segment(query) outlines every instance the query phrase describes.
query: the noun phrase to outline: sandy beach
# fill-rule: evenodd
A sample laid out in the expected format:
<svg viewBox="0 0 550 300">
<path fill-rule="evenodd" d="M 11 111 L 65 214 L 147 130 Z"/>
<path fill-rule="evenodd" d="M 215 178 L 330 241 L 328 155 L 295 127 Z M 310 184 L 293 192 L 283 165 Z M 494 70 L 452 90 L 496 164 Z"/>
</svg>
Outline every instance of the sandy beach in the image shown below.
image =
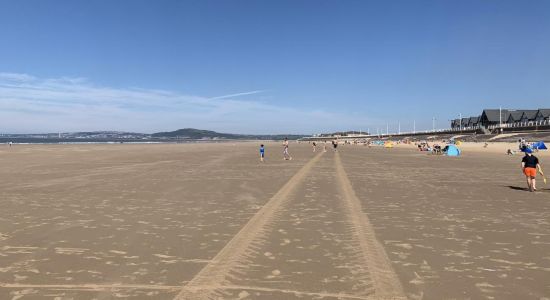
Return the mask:
<svg viewBox="0 0 550 300">
<path fill-rule="evenodd" d="M 392 149 L 341 144 L 335 154 L 330 147 L 325 154 L 320 146 L 314 154 L 307 143 L 290 143 L 292 161 L 283 161 L 281 143 L 266 143 L 266 163 L 259 163 L 258 143 L 246 142 L 201 144 L 21 145 L 0 148 L 0 299 L 428 299 L 550 299 L 550 186 L 538 181 L 539 192 L 528 193 L 520 167 L 521 155 L 506 156 L 509 145 L 494 143 L 483 149 L 483 143 L 464 143 L 462 156 L 455 158 L 431 155 L 416 151 L 413 145 L 400 145 Z M 537 155 L 550 174 L 550 154 L 543 152 Z"/>
</svg>

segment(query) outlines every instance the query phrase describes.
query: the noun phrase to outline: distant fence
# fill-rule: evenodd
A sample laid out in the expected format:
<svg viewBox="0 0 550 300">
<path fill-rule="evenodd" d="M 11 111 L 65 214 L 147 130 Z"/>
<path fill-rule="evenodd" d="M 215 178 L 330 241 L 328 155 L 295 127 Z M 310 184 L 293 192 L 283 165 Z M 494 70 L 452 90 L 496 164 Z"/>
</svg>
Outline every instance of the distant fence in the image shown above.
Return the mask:
<svg viewBox="0 0 550 300">
<path fill-rule="evenodd" d="M 550 120 L 541 120 L 537 121 L 518 122 L 510 123 L 505 123 L 501 124 L 491 125 L 487 127 L 490 131 L 491 130 L 502 128 L 522 128 L 543 127 L 550 126 Z"/>
<path fill-rule="evenodd" d="M 482 133 L 496 133 L 501 130 L 501 131 L 512 132 L 517 131 L 546 130 L 550 129 L 550 120 L 539 120 L 537 121 L 517 122 L 511 123 L 507 123 L 497 124 L 485 126 L 480 125 L 461 127 L 456 127 L 451 129 L 452 132 L 475 131 Z"/>
</svg>

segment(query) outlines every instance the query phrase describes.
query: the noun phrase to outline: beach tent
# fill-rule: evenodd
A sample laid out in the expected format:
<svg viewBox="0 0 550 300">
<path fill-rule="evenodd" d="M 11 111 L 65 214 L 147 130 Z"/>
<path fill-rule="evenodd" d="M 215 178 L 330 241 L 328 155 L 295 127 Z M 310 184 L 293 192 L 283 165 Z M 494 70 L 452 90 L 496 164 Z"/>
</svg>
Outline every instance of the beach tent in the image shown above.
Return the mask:
<svg viewBox="0 0 550 300">
<path fill-rule="evenodd" d="M 547 150 L 547 148 L 543 141 L 538 141 L 540 142 L 535 142 L 537 143 L 532 144 L 532 149 L 545 150 Z"/>
<path fill-rule="evenodd" d="M 451 144 L 450 143 L 447 147 L 446 155 L 449 156 L 458 156 L 462 153 L 461 152 L 455 145 Z"/>
<path fill-rule="evenodd" d="M 384 145 L 385 148 L 393 148 L 393 142 L 389 141 L 387 141 Z"/>
</svg>

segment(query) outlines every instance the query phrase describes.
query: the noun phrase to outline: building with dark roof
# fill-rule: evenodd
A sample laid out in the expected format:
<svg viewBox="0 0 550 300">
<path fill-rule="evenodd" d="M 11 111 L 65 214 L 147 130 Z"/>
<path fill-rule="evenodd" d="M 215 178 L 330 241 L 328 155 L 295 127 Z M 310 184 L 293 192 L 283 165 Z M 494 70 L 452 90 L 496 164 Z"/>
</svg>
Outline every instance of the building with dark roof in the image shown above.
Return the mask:
<svg viewBox="0 0 550 300">
<path fill-rule="evenodd" d="M 519 110 L 515 111 L 510 111 L 509 114 L 508 118 L 506 121 L 506 123 L 511 123 L 520 122 L 521 119 L 523 114 L 523 111 Z"/>
<path fill-rule="evenodd" d="M 452 120 L 451 121 L 451 127 L 452 129 L 459 128 L 460 126 L 460 119 L 454 119 Z"/>
<path fill-rule="evenodd" d="M 537 121 L 541 121 L 550 120 L 550 109 L 539 109 L 537 112 L 535 119 Z"/>
<path fill-rule="evenodd" d="M 468 127 L 477 127 L 479 124 L 480 118 L 479 116 L 477 117 L 470 117 L 468 123 Z"/>
<path fill-rule="evenodd" d="M 509 116 L 509 113 L 507 109 L 484 109 L 480 117 L 480 121 L 481 125 L 485 126 L 496 125 L 503 123 L 505 123 Z"/>
<path fill-rule="evenodd" d="M 462 118 L 460 124 L 461 127 L 463 128 L 468 127 L 469 119 L 470 118 Z"/>
<path fill-rule="evenodd" d="M 523 113 L 520 122 L 524 122 L 535 121 L 538 110 L 523 110 Z"/>
<path fill-rule="evenodd" d="M 466 128 L 471 129 L 482 127 L 488 128 L 489 127 L 494 128 L 501 125 L 504 127 L 528 126 L 523 124 L 532 124 L 533 122 L 550 121 L 550 109 L 524 110 L 526 109 L 483 109 L 481 116 L 458 119 L 451 120 L 451 128 L 455 130 L 460 129 L 462 130 Z"/>
</svg>

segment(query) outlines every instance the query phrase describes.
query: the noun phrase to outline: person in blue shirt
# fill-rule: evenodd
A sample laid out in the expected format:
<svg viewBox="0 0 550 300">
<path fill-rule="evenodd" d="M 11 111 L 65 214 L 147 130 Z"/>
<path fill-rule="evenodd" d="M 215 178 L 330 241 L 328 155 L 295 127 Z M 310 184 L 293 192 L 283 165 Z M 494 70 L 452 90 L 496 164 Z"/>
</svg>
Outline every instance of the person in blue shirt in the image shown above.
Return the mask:
<svg viewBox="0 0 550 300">
<path fill-rule="evenodd" d="M 265 151 L 264 146 L 262 143 L 260 146 L 260 158 L 261 162 L 264 162 Z"/>
</svg>

